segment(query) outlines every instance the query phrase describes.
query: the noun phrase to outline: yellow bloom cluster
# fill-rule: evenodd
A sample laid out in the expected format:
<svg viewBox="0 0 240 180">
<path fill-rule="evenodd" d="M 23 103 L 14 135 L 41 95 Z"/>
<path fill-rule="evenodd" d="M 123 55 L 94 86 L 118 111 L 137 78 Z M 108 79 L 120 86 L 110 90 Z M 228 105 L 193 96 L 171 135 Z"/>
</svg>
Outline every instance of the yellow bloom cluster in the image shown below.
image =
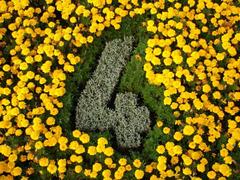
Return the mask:
<svg viewBox="0 0 240 180">
<path fill-rule="evenodd" d="M 26 180 L 37 171 L 42 175 L 49 173 L 63 179 L 68 169 L 87 178 L 122 179 L 130 170 L 136 179 L 143 179 L 145 174 L 150 174 L 152 180 L 159 178 L 187 176 L 197 179 L 199 174 L 207 174 L 208 179 L 227 179 L 239 165 L 235 161 L 232 154 L 240 149 L 240 122 L 239 109 L 240 91 L 239 87 L 240 71 L 239 46 L 240 36 L 239 26 L 240 16 L 240 6 L 233 0 L 225 0 L 219 4 L 209 0 L 190 0 L 184 1 L 172 0 L 166 1 L 162 0 L 151 2 L 132 0 L 88 0 L 83 3 L 76 3 L 70 0 L 41 0 L 37 2 L 26 0 L 0 0 L 0 127 L 1 131 L 0 142 L 0 179 L 13 179 L 16 175 Z M 114 151 L 106 139 L 102 137 L 97 140 L 97 145 L 93 145 L 88 134 L 77 130 L 73 131 L 71 137 L 66 137 L 56 118 L 60 109 L 65 107 L 60 98 L 65 95 L 67 75 L 75 71 L 75 65 L 84 61 L 77 55 L 77 49 L 93 42 L 94 38 L 100 36 L 106 28 L 111 27 L 117 30 L 121 27 L 121 23 L 124 17 L 128 16 L 133 18 L 137 15 L 143 15 L 150 12 L 152 18 L 146 22 L 146 30 L 154 36 L 147 43 L 144 69 L 150 84 L 165 87 L 163 103 L 172 108 L 176 117 L 176 132 L 170 127 L 165 127 L 163 122 L 158 122 L 159 131 L 168 136 L 174 135 L 172 139 L 163 144 L 159 144 L 156 150 L 159 155 L 157 160 L 146 165 L 142 163 L 139 159 L 135 159 L 132 164 L 122 157 L 117 162 L 112 158 Z M 57 159 L 51 159 L 46 155 L 49 150 L 66 155 Z M 97 160 L 88 168 L 83 164 L 92 156 Z M 218 152 L 213 151 L 219 140 L 224 141 Z M 210 162 L 209 157 L 219 156 L 222 160 L 218 162 Z M 11 138 L 22 139 L 22 144 L 15 144 L 11 142 Z"/>
<path fill-rule="evenodd" d="M 164 96 L 163 103 L 172 109 L 176 118 L 176 123 L 178 131 L 174 132 L 173 138 L 165 143 L 158 146 L 156 150 L 160 155 L 158 161 L 157 169 L 159 170 L 161 178 L 172 177 L 178 178 L 182 174 L 188 176 L 200 178 L 196 174 L 206 173 L 209 179 L 217 179 L 217 177 L 224 179 L 232 175 L 233 171 L 236 166 L 233 156 L 236 151 L 239 151 L 240 143 L 239 139 L 240 135 L 239 113 L 240 69 L 239 47 L 240 37 L 239 23 L 240 21 L 240 6 L 234 1 L 230 0 L 219 3 L 209 0 L 200 0 L 196 1 L 190 0 L 183 2 L 172 0 L 167 3 L 165 2 L 160 7 L 157 1 L 154 5 L 157 11 L 151 14 L 153 18 L 146 21 L 146 25 L 147 31 L 151 33 L 152 37 L 147 42 L 144 69 L 147 78 L 150 84 L 160 86 L 164 88 Z M 162 123 L 159 127 L 164 134 L 169 134 L 171 127 L 165 127 Z M 221 157 L 213 162 L 209 162 L 209 156 L 214 156 Z M 216 148 L 215 144 L 221 144 L 221 147 Z M 181 122 L 179 125 L 177 121 Z"/>
<path fill-rule="evenodd" d="M 48 173 L 64 178 L 68 166 L 72 167 L 76 173 L 84 172 L 85 176 L 90 177 L 96 177 L 102 170 L 102 165 L 99 163 L 95 163 L 90 171 L 82 167 L 81 163 L 88 160 L 83 159 L 83 154 L 88 154 L 91 156 L 99 156 L 99 153 L 106 157 L 107 167 L 114 169 L 117 165 L 110 162 L 114 152 L 113 148 L 107 145 L 108 143 L 105 138 L 99 138 L 97 146 L 89 146 L 90 136 L 77 130 L 73 131 L 73 141 L 64 136 L 62 128 L 58 125 L 58 121 L 55 117 L 64 105 L 60 99 L 66 92 L 66 84 L 67 74 L 75 71 L 75 65 L 82 62 L 82 59 L 75 53 L 77 48 L 93 42 L 94 36 L 100 36 L 103 30 L 107 27 L 113 26 L 115 29 L 119 29 L 122 18 L 126 16 L 134 5 L 121 0 L 118 8 L 114 9 L 112 5 L 112 1 L 88 1 L 90 6 L 86 6 L 82 4 L 75 4 L 70 0 L 52 1 L 54 0 L 39 1 L 37 6 L 32 2 L 28 0 L 19 1 L 13 0 L 9 1 L 1 0 L 0 5 L 0 78 L 1 82 L 0 91 L 0 125 L 1 131 L 0 152 L 1 156 L 0 169 L 0 179 L 9 178 L 16 176 L 22 176 L 22 179 L 26 179 L 34 173 L 34 168 L 21 169 L 16 162 L 27 163 L 31 162 L 39 165 L 41 174 Z M 50 159 L 42 153 L 50 148 L 63 152 L 71 151 L 70 158 L 54 159 Z M 8 144 L 11 137 L 22 137 L 24 141 L 16 147 Z M 125 170 L 122 166 L 121 170 L 116 171 L 116 178 L 124 175 Z M 111 171 L 106 169 L 102 173 L 103 177 L 111 177 Z M 84 18 L 90 21 L 90 25 L 82 22 Z M 7 45 L 8 49 L 3 52 L 2 49 Z M 130 164 L 127 169 L 131 169 Z M 60 13 L 61 20 L 58 18 Z M 6 176 L 2 174 L 10 174 Z M 67 48 L 68 53 L 65 53 Z"/>
</svg>

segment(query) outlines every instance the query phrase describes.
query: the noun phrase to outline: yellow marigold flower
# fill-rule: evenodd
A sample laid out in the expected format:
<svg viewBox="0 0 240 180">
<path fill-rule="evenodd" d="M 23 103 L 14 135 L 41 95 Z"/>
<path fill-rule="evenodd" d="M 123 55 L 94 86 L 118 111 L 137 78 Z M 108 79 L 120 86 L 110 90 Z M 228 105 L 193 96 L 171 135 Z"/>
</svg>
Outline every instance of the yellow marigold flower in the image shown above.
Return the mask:
<svg viewBox="0 0 240 180">
<path fill-rule="evenodd" d="M 178 156 L 173 156 L 171 159 L 171 164 L 176 165 L 179 161 L 179 160 Z"/>
<path fill-rule="evenodd" d="M 8 158 L 9 162 L 15 162 L 17 159 L 17 155 L 15 154 L 11 154 Z"/>
<path fill-rule="evenodd" d="M 199 160 L 201 157 L 202 156 L 200 152 L 192 152 L 191 154 L 191 158 L 194 160 Z"/>
<path fill-rule="evenodd" d="M 183 154 L 182 153 L 182 147 L 178 145 L 177 145 L 175 146 L 174 146 L 173 150 L 174 154 L 179 155 Z"/>
<path fill-rule="evenodd" d="M 174 111 L 173 115 L 177 118 L 180 116 L 180 112 L 178 111 Z M 181 125 L 181 120 L 180 123 L 177 123 L 177 125 Z M 176 121 L 178 122 L 180 121 Z"/>
<path fill-rule="evenodd" d="M 88 154 L 93 156 L 94 155 L 97 153 L 96 148 L 95 146 L 89 146 L 88 149 Z"/>
<path fill-rule="evenodd" d="M 225 157 L 224 158 L 224 162 L 227 164 L 232 164 L 233 160 L 231 156 L 227 156 Z"/>
<path fill-rule="evenodd" d="M 157 127 L 159 128 L 163 126 L 163 122 L 161 120 L 157 120 Z"/>
<path fill-rule="evenodd" d="M 46 124 L 50 126 L 55 124 L 55 118 L 53 117 L 48 117 L 46 121 Z"/>
<path fill-rule="evenodd" d="M 161 49 L 159 48 L 154 48 L 153 53 L 155 56 L 159 56 L 161 53 Z"/>
<path fill-rule="evenodd" d="M 172 64 L 173 60 L 170 58 L 164 58 L 163 61 L 166 66 L 170 66 Z"/>
<path fill-rule="evenodd" d="M 100 153 L 101 153 L 106 149 L 105 145 L 97 145 L 96 148 L 97 152 Z"/>
<path fill-rule="evenodd" d="M 173 137 L 174 137 L 175 140 L 180 141 L 183 137 L 182 133 L 177 131 L 178 132 L 175 132 Z"/>
<path fill-rule="evenodd" d="M 154 65 L 160 65 L 161 63 L 160 59 L 157 57 L 153 56 L 151 60 L 151 63 Z"/>
<path fill-rule="evenodd" d="M 191 51 L 192 51 L 190 46 L 188 45 L 184 45 L 183 47 L 183 51 L 186 53 L 191 53 Z"/>
<path fill-rule="evenodd" d="M 109 166 L 113 163 L 113 160 L 110 158 L 106 158 L 104 161 L 105 164 Z"/>
<path fill-rule="evenodd" d="M 133 164 L 136 168 L 140 168 L 140 167 L 142 164 L 140 160 L 139 159 L 135 159 L 133 162 Z"/>
<path fill-rule="evenodd" d="M 72 162 L 76 162 L 78 157 L 74 154 L 73 153 L 70 157 L 70 161 Z"/>
<path fill-rule="evenodd" d="M 221 164 L 219 167 L 219 171 L 223 176 L 228 177 L 232 174 L 232 170 L 231 169 L 228 165 L 224 164 Z"/>
<path fill-rule="evenodd" d="M 132 166 L 129 164 L 127 165 L 126 165 L 125 169 L 126 167 L 126 171 L 131 171 L 132 170 Z"/>
<path fill-rule="evenodd" d="M 15 162 L 10 162 L 6 163 L 7 168 L 12 169 L 15 167 Z"/>
<path fill-rule="evenodd" d="M 193 103 L 197 110 L 199 110 L 203 108 L 203 103 L 198 99 L 194 99 Z"/>
<path fill-rule="evenodd" d="M 69 141 L 68 140 L 66 137 L 62 136 L 58 139 L 58 143 L 61 144 L 65 144 Z"/>
<path fill-rule="evenodd" d="M 83 157 L 79 155 L 80 156 L 74 156 L 74 159 L 72 159 L 76 161 L 74 162 L 81 163 L 83 162 Z"/>
<path fill-rule="evenodd" d="M 237 53 L 236 49 L 232 46 L 227 49 L 229 54 L 231 55 L 229 56 L 233 56 L 232 57 L 237 55 Z"/>
<path fill-rule="evenodd" d="M 142 179 L 144 176 L 144 171 L 140 170 L 136 170 L 134 174 L 137 180 L 138 179 Z"/>
<path fill-rule="evenodd" d="M 164 105 L 170 105 L 172 101 L 173 100 L 169 97 L 165 97 L 164 100 Z"/>
<path fill-rule="evenodd" d="M 107 145 L 108 144 L 108 140 L 106 138 L 102 137 L 101 136 L 98 140 L 98 144 L 101 145 Z"/>
<path fill-rule="evenodd" d="M 87 42 L 90 43 L 92 43 L 94 39 L 92 36 L 88 36 L 87 38 Z"/>
<path fill-rule="evenodd" d="M 58 162 L 58 166 L 66 166 L 66 159 L 59 159 Z"/>
<path fill-rule="evenodd" d="M 19 69 L 22 70 L 26 70 L 28 68 L 28 64 L 26 62 L 22 62 L 20 65 Z"/>
<path fill-rule="evenodd" d="M 170 128 L 166 127 L 163 128 L 163 133 L 165 134 L 169 134 L 170 132 Z"/>
<path fill-rule="evenodd" d="M 106 177 L 110 177 L 111 175 L 111 170 L 107 169 L 105 169 L 104 171 L 103 169 L 102 176 L 106 178 Z"/>
<path fill-rule="evenodd" d="M 174 63 L 179 64 L 181 64 L 183 61 L 183 57 L 179 55 L 174 57 L 173 58 Z"/>
<path fill-rule="evenodd" d="M 70 22 L 74 24 L 74 23 L 78 22 L 77 21 L 76 17 L 71 17 L 70 20 Z"/>
<path fill-rule="evenodd" d="M 158 157 L 158 162 L 161 163 L 166 163 L 167 162 L 167 158 L 164 156 L 162 155 Z"/>
<path fill-rule="evenodd" d="M 178 22 L 175 27 L 180 30 L 183 28 L 183 23 L 182 22 Z M 180 3 L 179 4 L 180 6 Z"/>
<path fill-rule="evenodd" d="M 240 141 L 240 128 L 235 128 L 234 130 L 233 128 L 232 136 L 235 140 Z"/>
<path fill-rule="evenodd" d="M 84 172 L 85 177 L 86 176 L 90 176 L 91 172 L 91 170 L 89 169 L 85 169 Z"/>
<path fill-rule="evenodd" d="M 165 163 L 158 163 L 157 168 L 159 172 L 161 172 L 165 171 L 167 167 Z"/>
<path fill-rule="evenodd" d="M 200 162 L 202 162 L 200 163 L 206 165 L 208 162 L 209 161 L 205 158 L 202 158 Z"/>
<path fill-rule="evenodd" d="M 202 89 L 204 93 L 207 93 L 211 91 L 211 89 L 210 85 L 206 84 L 204 85 L 203 85 Z"/>
<path fill-rule="evenodd" d="M 49 162 L 48 158 L 44 157 L 39 160 L 39 165 L 43 167 L 47 167 L 49 163 Z"/>
<path fill-rule="evenodd" d="M 185 127 L 184 125 L 183 134 L 189 136 L 193 134 L 195 130 L 194 129 L 191 125 L 186 125 Z"/>
<path fill-rule="evenodd" d="M 208 172 L 207 175 L 209 179 L 215 179 L 216 175 L 216 172 L 212 170 Z"/>
<path fill-rule="evenodd" d="M 114 163 L 110 165 L 109 168 L 111 169 L 115 169 L 117 165 Z"/>
<path fill-rule="evenodd" d="M 165 146 L 168 151 L 172 149 L 174 147 L 174 143 L 169 141 L 165 144 Z"/>
<path fill-rule="evenodd" d="M 152 173 L 153 169 L 152 165 L 146 165 L 145 170 L 145 172 L 150 173 Z"/>
<path fill-rule="evenodd" d="M 47 168 L 48 172 L 52 174 L 56 173 L 57 169 L 57 166 L 55 164 L 51 163 L 50 163 Z"/>
<path fill-rule="evenodd" d="M 109 157 L 113 155 L 114 153 L 114 151 L 112 147 L 107 147 L 109 148 L 104 149 L 103 153 L 107 156 L 109 156 Z"/>
<path fill-rule="evenodd" d="M 16 167 L 12 169 L 11 174 L 14 176 L 20 176 L 22 173 L 22 169 L 20 167 Z"/>
<path fill-rule="evenodd" d="M 158 177 L 155 175 L 151 175 L 150 180 L 158 180 Z"/>
<path fill-rule="evenodd" d="M 21 52 L 22 55 L 26 56 L 30 53 L 30 49 L 28 48 L 23 48 Z"/>
<path fill-rule="evenodd" d="M 2 13 L 7 11 L 8 7 L 7 2 L 3 0 L 1 0 L 0 3 L 1 3 L 0 12 Z"/>
<path fill-rule="evenodd" d="M 38 150 L 42 148 L 43 148 L 43 143 L 41 141 L 37 141 L 35 144 L 35 148 Z"/>
<path fill-rule="evenodd" d="M 163 154 L 165 151 L 165 147 L 163 145 L 159 145 L 156 150 L 159 154 Z"/>
<path fill-rule="evenodd" d="M 167 33 L 167 34 L 169 37 L 173 37 L 177 34 L 176 33 L 173 29 L 169 29 Z"/>
<path fill-rule="evenodd" d="M 85 152 L 85 149 L 83 145 L 80 145 L 76 148 L 75 153 L 77 154 L 81 154 Z"/>
<path fill-rule="evenodd" d="M 218 61 L 219 60 L 220 61 L 224 59 L 225 58 L 225 54 L 223 53 L 218 53 L 216 57 Z"/>
<path fill-rule="evenodd" d="M 5 64 L 2 69 L 4 69 L 2 70 L 6 72 L 10 71 L 10 67 L 11 69 L 10 65 L 6 64 Z"/>
<path fill-rule="evenodd" d="M 125 166 L 127 163 L 127 159 L 123 158 L 120 158 L 118 162 L 121 166 Z"/>
<path fill-rule="evenodd" d="M 149 63 L 145 63 L 144 66 L 144 71 L 151 71 L 152 69 L 152 65 Z"/>
<path fill-rule="evenodd" d="M 79 137 L 81 138 L 79 138 L 82 143 L 85 144 L 89 142 L 90 140 L 90 136 L 88 134 L 84 133 Z"/>
<path fill-rule="evenodd" d="M 167 50 L 164 50 L 162 54 L 163 57 L 165 58 L 169 58 L 171 56 L 171 52 Z"/>
<path fill-rule="evenodd" d="M 114 177 L 117 179 L 122 179 L 123 175 L 124 175 L 123 172 L 122 172 L 118 170 L 116 172 L 115 170 Z"/>
<path fill-rule="evenodd" d="M 73 136 L 73 137 L 78 138 L 80 137 L 81 133 L 79 130 L 75 130 L 72 132 Z"/>
<path fill-rule="evenodd" d="M 194 143 L 199 144 L 202 142 L 202 137 L 199 135 L 195 135 L 193 138 Z"/>
<path fill-rule="evenodd" d="M 228 150 L 224 148 L 220 150 L 220 154 L 222 157 L 226 157 L 228 154 Z"/>
<path fill-rule="evenodd" d="M 221 97 L 221 93 L 219 91 L 215 91 L 213 94 L 214 99 L 220 99 Z"/>
<path fill-rule="evenodd" d="M 199 164 L 197 165 L 197 169 L 199 172 L 203 172 L 201 173 L 205 172 L 205 165 L 201 164 Z"/>
<path fill-rule="evenodd" d="M 183 174 L 186 175 L 191 175 L 192 173 L 191 169 L 187 167 L 188 168 L 184 168 L 183 170 Z"/>
<path fill-rule="evenodd" d="M 82 170 L 82 166 L 78 165 L 76 165 L 74 170 L 75 170 L 76 173 L 80 173 Z"/>
<path fill-rule="evenodd" d="M 188 156 L 184 154 L 183 153 L 182 157 L 184 164 L 188 166 L 192 164 L 192 159 Z"/>
<path fill-rule="evenodd" d="M 102 170 L 102 165 L 99 163 L 94 163 L 92 169 L 93 171 L 98 172 Z"/>
</svg>

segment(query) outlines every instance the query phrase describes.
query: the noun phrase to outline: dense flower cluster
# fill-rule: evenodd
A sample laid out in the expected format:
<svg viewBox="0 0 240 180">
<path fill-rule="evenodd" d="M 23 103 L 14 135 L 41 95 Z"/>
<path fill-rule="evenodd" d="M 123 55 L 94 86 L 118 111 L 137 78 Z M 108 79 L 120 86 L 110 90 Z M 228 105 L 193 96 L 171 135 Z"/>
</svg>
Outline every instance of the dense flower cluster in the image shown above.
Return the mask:
<svg viewBox="0 0 240 180">
<path fill-rule="evenodd" d="M 237 172 L 239 168 L 238 164 L 234 159 L 240 147 L 239 105 L 240 95 L 239 83 L 240 77 L 240 62 L 239 53 L 240 31 L 239 27 L 240 19 L 240 7 L 233 1 L 225 1 L 221 3 L 215 3 L 211 1 L 194 1 L 188 0 L 187 3 L 181 3 L 173 0 L 168 3 L 155 3 L 152 9 L 153 18 L 146 22 L 147 31 L 152 33 L 153 37 L 148 40 L 147 44 L 144 69 L 146 73 L 146 77 L 151 84 L 164 87 L 164 98 L 163 103 L 171 108 L 174 112 L 176 119 L 176 130 L 172 131 L 169 127 L 161 127 L 163 133 L 167 135 L 173 134 L 173 138 L 166 142 L 162 143 L 157 148 L 159 155 L 157 168 L 163 178 L 170 177 L 183 174 L 187 176 L 202 177 L 205 173 L 209 179 L 226 178 Z M 215 157 L 215 161 L 210 161 L 209 156 Z"/>
<path fill-rule="evenodd" d="M 21 0 L 0 0 L 0 170 L 0 179 L 13 179 L 17 176 L 24 180 L 32 177 L 36 174 L 57 176 L 62 180 L 67 173 L 77 174 L 82 178 L 122 179 L 126 174 L 130 174 L 137 179 L 142 179 L 146 174 L 152 180 L 160 178 L 189 176 L 196 179 L 206 178 L 213 179 L 225 179 L 239 172 L 239 164 L 236 160 L 240 145 L 239 87 L 240 69 L 239 49 L 240 33 L 240 6 L 238 2 L 233 0 L 227 0 L 214 2 L 210 0 L 171 0 L 167 1 L 161 0 L 152 2 L 133 0 L 89 0 L 85 1 L 57 0 L 41 0 L 37 1 Z M 161 141 L 156 150 L 159 155 L 157 160 L 146 165 L 139 158 L 131 162 L 124 157 L 114 158 L 114 149 L 108 145 L 108 140 L 102 137 L 98 138 L 96 144 L 91 143 L 90 134 L 74 130 L 71 137 L 64 136 L 63 129 L 58 124 L 56 117 L 64 105 L 60 99 L 66 94 L 66 84 L 67 76 L 75 71 L 75 65 L 84 61 L 77 55 L 78 49 L 92 43 L 95 37 L 99 37 L 106 28 L 111 27 L 118 30 L 124 17 L 128 16 L 133 18 L 137 15 L 143 15 L 147 12 L 151 18 L 145 24 L 146 29 L 152 36 L 147 43 L 144 69 L 149 83 L 165 87 L 163 102 L 174 110 L 174 114 L 176 118 L 174 128 L 165 126 L 164 122 L 158 120 L 157 125 L 164 135 L 170 138 L 165 142 Z M 58 159 L 50 159 L 50 152 L 57 153 Z M 90 160 L 91 165 L 84 163 Z"/>
</svg>

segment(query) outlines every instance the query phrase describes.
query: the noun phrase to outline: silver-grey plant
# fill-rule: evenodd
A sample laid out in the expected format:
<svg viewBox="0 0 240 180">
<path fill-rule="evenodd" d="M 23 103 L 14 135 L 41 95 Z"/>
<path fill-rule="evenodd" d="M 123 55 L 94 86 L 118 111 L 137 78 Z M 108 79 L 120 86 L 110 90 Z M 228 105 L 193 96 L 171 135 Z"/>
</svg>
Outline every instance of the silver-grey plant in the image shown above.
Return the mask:
<svg viewBox="0 0 240 180">
<path fill-rule="evenodd" d="M 81 94 L 78 103 L 76 110 L 76 127 L 81 130 L 90 131 L 98 130 L 103 131 L 112 129 L 116 132 L 117 143 L 122 147 L 127 148 L 138 147 L 141 142 L 141 138 L 140 133 L 147 131 L 150 127 L 149 111 L 145 106 L 137 107 L 137 96 L 131 93 L 120 93 L 116 95 L 115 104 L 115 110 L 107 107 L 107 105 L 110 100 L 113 93 L 114 89 L 118 82 L 121 72 L 125 66 L 132 50 L 133 37 L 128 37 L 123 40 L 117 39 L 107 43 L 99 61 L 99 63 L 91 79 L 88 81 L 84 90 Z"/>
</svg>

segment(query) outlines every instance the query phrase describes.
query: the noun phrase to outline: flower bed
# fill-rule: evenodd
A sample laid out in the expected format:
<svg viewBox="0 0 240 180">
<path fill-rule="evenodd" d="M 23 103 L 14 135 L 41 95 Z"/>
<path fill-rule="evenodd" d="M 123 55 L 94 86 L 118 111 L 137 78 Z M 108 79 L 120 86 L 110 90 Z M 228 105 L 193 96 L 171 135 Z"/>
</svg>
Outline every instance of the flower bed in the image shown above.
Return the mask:
<svg viewBox="0 0 240 180">
<path fill-rule="evenodd" d="M 66 179 L 152 179 L 181 178 L 204 179 L 239 179 L 240 167 L 240 111 L 239 107 L 240 93 L 239 85 L 240 81 L 240 2 L 232 0 L 217 1 L 205 0 L 161 0 L 157 1 L 119 0 L 56 0 L 35 1 L 25 0 L 0 0 L 0 179 L 51 179 L 55 178 Z M 115 39 L 123 39 L 127 36 L 134 36 L 132 52 L 118 50 L 119 57 L 126 53 L 129 57 L 120 71 L 116 71 L 107 82 L 112 89 L 110 94 L 102 92 L 102 96 L 112 96 L 107 98 L 108 104 L 104 104 L 104 108 L 96 107 L 96 116 L 107 109 L 116 112 L 109 121 L 111 128 L 104 129 L 104 123 L 93 129 L 82 127 L 86 120 L 74 110 L 78 107 L 78 100 L 84 92 L 95 71 L 101 63 L 99 59 L 106 44 Z M 138 131 L 127 131 L 125 123 L 132 122 Z M 121 60 L 113 55 L 109 60 L 115 68 Z M 134 132 L 135 141 L 131 139 L 124 145 L 128 132 Z M 135 107 L 146 107 L 143 114 L 134 111 Z M 97 75 L 103 81 L 104 72 Z M 151 125 L 147 119 L 146 113 L 150 115 Z M 132 115 L 138 113 L 140 125 L 136 121 L 138 117 Z M 120 143 L 116 143 L 117 139 L 125 139 Z M 97 123 L 92 116 L 91 123 Z M 94 109 L 94 102 L 90 102 Z M 106 120 L 103 115 L 101 121 Z"/>
</svg>

